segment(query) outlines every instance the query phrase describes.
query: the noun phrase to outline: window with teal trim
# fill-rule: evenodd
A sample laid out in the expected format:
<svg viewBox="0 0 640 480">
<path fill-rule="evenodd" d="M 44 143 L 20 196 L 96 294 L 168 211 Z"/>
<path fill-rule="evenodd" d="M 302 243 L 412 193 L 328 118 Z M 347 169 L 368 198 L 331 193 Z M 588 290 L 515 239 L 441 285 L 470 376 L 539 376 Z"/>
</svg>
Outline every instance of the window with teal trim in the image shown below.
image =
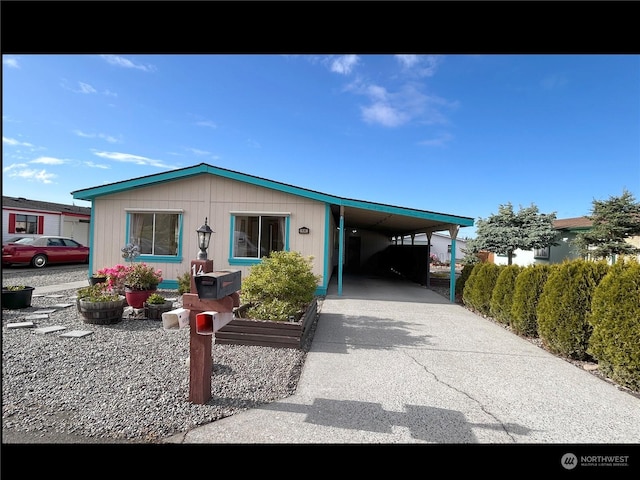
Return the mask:
<svg viewBox="0 0 640 480">
<path fill-rule="evenodd" d="M 235 258 L 260 258 L 268 255 L 273 251 L 280 251 L 284 250 L 285 244 L 285 216 L 255 215 L 236 215 L 234 218 L 234 235 L 232 256 Z"/>
<path fill-rule="evenodd" d="M 138 246 L 142 255 L 178 256 L 178 246 L 180 218 L 180 214 L 161 212 L 163 213 L 144 212 L 146 213 L 130 213 L 130 242 Z"/>
</svg>

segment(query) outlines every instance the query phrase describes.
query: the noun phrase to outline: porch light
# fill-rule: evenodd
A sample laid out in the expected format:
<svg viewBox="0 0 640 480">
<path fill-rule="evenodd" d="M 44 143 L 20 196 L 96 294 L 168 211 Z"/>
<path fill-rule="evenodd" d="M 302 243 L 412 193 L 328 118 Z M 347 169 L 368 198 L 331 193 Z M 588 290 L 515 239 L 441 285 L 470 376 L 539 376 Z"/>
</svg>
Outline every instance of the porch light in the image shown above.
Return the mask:
<svg viewBox="0 0 640 480">
<path fill-rule="evenodd" d="M 207 224 L 207 218 L 205 218 L 205 223 L 197 229 L 198 239 L 198 246 L 200 250 L 198 254 L 198 260 L 207 260 L 207 251 L 206 251 L 209 246 L 211 235 L 213 231 Z"/>
</svg>

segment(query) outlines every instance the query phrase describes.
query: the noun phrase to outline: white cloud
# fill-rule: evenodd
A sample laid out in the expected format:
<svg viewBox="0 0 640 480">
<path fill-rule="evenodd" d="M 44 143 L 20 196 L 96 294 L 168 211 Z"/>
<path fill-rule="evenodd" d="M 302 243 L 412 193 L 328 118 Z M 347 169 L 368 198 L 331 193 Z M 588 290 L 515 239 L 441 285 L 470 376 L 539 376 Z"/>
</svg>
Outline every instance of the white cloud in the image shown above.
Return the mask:
<svg viewBox="0 0 640 480">
<path fill-rule="evenodd" d="M 411 73 L 423 77 L 432 77 L 436 72 L 437 68 L 442 62 L 444 57 L 439 55 L 415 55 L 412 54 L 408 55 L 396 55 L 395 58 L 401 65 L 405 73 Z"/>
<path fill-rule="evenodd" d="M 331 60 L 330 70 L 335 73 L 346 75 L 350 74 L 360 60 L 358 56 L 353 54 L 351 55 L 344 55 Z"/>
<path fill-rule="evenodd" d="M 5 65 L 11 68 L 14 68 L 19 69 L 20 67 L 16 58 L 10 57 L 4 57 L 3 60 L 3 65 Z"/>
<path fill-rule="evenodd" d="M 6 173 L 9 178 L 19 178 L 28 181 L 34 181 L 38 183 L 49 184 L 53 183 L 53 179 L 57 177 L 57 174 L 49 173 L 45 170 L 38 170 L 27 168 L 27 166 L 23 164 L 15 164 L 8 167 L 3 168 L 3 173 Z"/>
<path fill-rule="evenodd" d="M 195 155 L 203 156 L 204 155 L 210 155 L 211 153 L 207 151 L 200 150 L 195 148 L 187 148 L 187 150 Z"/>
<path fill-rule="evenodd" d="M 61 165 L 70 162 L 67 160 L 51 157 L 40 157 L 36 159 L 29 162 L 30 163 L 42 164 L 51 165 Z"/>
<path fill-rule="evenodd" d="M 217 124 L 211 121 L 199 121 L 195 123 L 198 126 L 208 127 L 213 129 L 217 128 Z"/>
<path fill-rule="evenodd" d="M 3 143 L 4 143 L 11 146 L 20 146 L 33 147 L 35 146 L 31 144 L 26 142 L 21 142 L 17 140 L 3 136 L 2 139 Z"/>
<path fill-rule="evenodd" d="M 440 133 L 437 137 L 419 142 L 419 145 L 430 146 L 435 146 L 439 147 L 443 146 L 453 140 L 454 136 L 446 132 Z"/>
<path fill-rule="evenodd" d="M 99 138 L 105 140 L 110 143 L 120 143 L 118 142 L 122 141 L 115 137 L 102 133 L 94 134 L 96 133 L 86 133 L 79 130 L 74 130 L 76 131 L 72 132 L 78 136 L 85 138 Z"/>
<path fill-rule="evenodd" d="M 361 107 L 363 118 L 367 123 L 377 123 L 389 127 L 395 127 L 405 123 L 408 121 L 408 116 L 390 105 L 383 102 L 378 102 L 366 107 Z"/>
<path fill-rule="evenodd" d="M 177 167 L 175 167 L 168 165 L 161 161 L 137 155 L 118 152 L 93 151 L 95 155 L 107 159 L 125 163 L 131 163 L 139 165 L 147 165 L 162 168 L 167 168 L 172 169 Z"/>
<path fill-rule="evenodd" d="M 116 55 L 101 55 L 102 58 L 106 60 L 109 64 L 125 68 L 130 68 L 137 69 L 148 72 L 152 72 L 156 70 L 156 67 L 152 65 L 147 65 L 136 63 L 124 57 Z"/>
<path fill-rule="evenodd" d="M 88 161 L 84 162 L 85 165 L 91 168 L 108 169 L 110 169 L 110 166 L 105 164 L 97 164 L 90 161 Z"/>
<path fill-rule="evenodd" d="M 90 85 L 86 83 L 82 82 L 78 82 L 80 86 L 80 90 L 76 90 L 76 93 L 90 94 L 97 93 L 97 91 Z"/>
</svg>

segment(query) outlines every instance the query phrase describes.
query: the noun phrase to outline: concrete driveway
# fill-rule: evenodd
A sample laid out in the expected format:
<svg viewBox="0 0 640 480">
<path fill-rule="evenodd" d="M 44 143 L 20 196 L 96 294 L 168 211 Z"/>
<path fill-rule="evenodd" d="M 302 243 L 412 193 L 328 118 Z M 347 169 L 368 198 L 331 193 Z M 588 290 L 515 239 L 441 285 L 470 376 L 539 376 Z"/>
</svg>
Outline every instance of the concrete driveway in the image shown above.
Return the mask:
<svg viewBox="0 0 640 480">
<path fill-rule="evenodd" d="M 220 420 L 166 440 L 171 443 L 212 443 L 381 444 L 581 444 L 595 455 L 607 444 L 625 444 L 612 453 L 619 455 L 640 444 L 640 399 L 517 336 L 498 325 L 473 313 L 432 291 L 409 282 L 370 277 L 345 277 L 342 296 L 338 297 L 335 283 L 322 303 L 316 332 L 295 394 L 288 398 Z"/>
</svg>

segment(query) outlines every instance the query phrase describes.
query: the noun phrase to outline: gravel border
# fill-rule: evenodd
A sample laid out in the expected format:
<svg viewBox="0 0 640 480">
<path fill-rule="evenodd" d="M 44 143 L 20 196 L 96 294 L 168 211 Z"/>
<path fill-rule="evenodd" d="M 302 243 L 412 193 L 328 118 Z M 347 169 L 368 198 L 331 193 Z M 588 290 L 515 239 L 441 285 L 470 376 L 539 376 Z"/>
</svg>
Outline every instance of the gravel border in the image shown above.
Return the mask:
<svg viewBox="0 0 640 480">
<path fill-rule="evenodd" d="M 34 296 L 31 308 L 16 310 L 3 309 L 2 380 L 3 443 L 161 443 L 164 439 L 202 425 L 294 394 L 315 329 L 315 321 L 304 348 L 298 349 L 213 344 L 212 397 L 205 405 L 189 403 L 189 329 L 165 331 L 161 321 L 129 318 L 112 325 L 91 325 L 84 322 L 75 305 L 75 289 L 42 296 Z M 3 269 L 3 284 L 25 284 L 36 287 L 82 280 L 87 278 L 86 266 L 74 267 L 48 267 L 47 272 L 30 269 Z M 35 311 L 65 303 L 73 303 L 65 308 L 57 308 L 44 319 L 34 320 L 37 328 L 56 325 L 65 326 L 65 331 L 44 334 L 37 333 L 34 328 L 7 328 L 7 323 L 20 322 Z M 59 335 L 69 330 L 89 330 L 93 333 L 83 338 L 66 338 Z M 164 296 L 177 298 L 174 306 L 180 306 L 177 291 L 159 290 Z"/>
</svg>

